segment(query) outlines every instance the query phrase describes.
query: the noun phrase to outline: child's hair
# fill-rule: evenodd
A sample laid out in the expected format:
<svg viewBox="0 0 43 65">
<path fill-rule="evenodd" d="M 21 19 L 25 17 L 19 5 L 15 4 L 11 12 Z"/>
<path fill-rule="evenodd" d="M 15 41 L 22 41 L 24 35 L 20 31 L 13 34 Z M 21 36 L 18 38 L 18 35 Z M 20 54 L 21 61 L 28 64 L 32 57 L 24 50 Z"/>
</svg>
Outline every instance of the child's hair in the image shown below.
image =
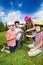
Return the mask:
<svg viewBox="0 0 43 65">
<path fill-rule="evenodd" d="M 32 20 L 29 20 L 28 25 L 26 21 L 26 30 L 29 29 L 33 28 Z"/>
<path fill-rule="evenodd" d="M 41 31 L 42 31 L 43 25 L 41 25 L 35 24 L 35 28 L 36 26 L 40 26 Z"/>
<path fill-rule="evenodd" d="M 15 25 L 16 23 L 20 24 L 20 22 L 19 21 L 15 21 Z"/>
</svg>

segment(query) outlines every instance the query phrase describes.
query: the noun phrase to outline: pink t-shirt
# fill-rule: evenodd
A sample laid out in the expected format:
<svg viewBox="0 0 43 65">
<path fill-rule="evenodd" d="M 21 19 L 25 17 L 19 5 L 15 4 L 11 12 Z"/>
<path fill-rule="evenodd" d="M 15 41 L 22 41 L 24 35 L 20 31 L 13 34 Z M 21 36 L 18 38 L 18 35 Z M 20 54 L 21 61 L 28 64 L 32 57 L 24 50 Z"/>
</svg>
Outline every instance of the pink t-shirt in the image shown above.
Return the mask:
<svg viewBox="0 0 43 65">
<path fill-rule="evenodd" d="M 35 41 L 34 45 L 35 47 L 40 44 L 41 39 L 43 42 L 43 32 L 38 32 L 40 33 L 36 33 L 35 36 Z M 39 49 L 43 50 L 43 46 L 42 45 Z"/>
<path fill-rule="evenodd" d="M 16 36 L 14 31 L 10 30 L 8 30 L 6 34 L 6 39 L 10 38 L 14 38 L 12 37 Z M 8 46 L 16 46 L 16 39 L 15 38 L 9 41 L 7 41 Z"/>
</svg>

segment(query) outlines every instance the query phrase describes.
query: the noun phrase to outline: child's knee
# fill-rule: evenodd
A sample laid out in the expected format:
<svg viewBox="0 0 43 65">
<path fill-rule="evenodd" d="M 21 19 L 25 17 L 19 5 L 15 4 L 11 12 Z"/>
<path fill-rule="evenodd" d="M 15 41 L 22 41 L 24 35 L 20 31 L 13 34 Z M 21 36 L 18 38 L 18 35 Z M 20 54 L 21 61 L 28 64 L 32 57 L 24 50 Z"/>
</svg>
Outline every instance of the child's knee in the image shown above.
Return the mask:
<svg viewBox="0 0 43 65">
<path fill-rule="evenodd" d="M 28 54 L 28 56 L 32 57 L 35 56 L 33 52 L 29 51 Z"/>
<path fill-rule="evenodd" d="M 32 52 L 29 51 L 28 54 L 30 56 L 32 56 Z"/>
</svg>

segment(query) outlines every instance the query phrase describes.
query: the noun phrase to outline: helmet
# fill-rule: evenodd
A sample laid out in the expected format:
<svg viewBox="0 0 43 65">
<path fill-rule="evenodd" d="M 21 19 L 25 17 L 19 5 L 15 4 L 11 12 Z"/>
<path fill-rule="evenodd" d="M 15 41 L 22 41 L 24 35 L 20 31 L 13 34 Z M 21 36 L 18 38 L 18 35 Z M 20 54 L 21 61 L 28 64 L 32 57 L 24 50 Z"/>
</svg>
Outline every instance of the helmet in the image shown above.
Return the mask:
<svg viewBox="0 0 43 65">
<path fill-rule="evenodd" d="M 38 22 L 38 20 L 35 24 L 36 25 L 38 25 L 43 26 L 43 22 L 39 22 L 41 21 Z"/>
<path fill-rule="evenodd" d="M 7 25 L 8 26 L 14 25 L 14 23 L 12 22 L 8 22 Z"/>
<path fill-rule="evenodd" d="M 25 16 L 25 19 L 23 20 L 27 21 L 32 17 L 29 15 Z"/>
</svg>

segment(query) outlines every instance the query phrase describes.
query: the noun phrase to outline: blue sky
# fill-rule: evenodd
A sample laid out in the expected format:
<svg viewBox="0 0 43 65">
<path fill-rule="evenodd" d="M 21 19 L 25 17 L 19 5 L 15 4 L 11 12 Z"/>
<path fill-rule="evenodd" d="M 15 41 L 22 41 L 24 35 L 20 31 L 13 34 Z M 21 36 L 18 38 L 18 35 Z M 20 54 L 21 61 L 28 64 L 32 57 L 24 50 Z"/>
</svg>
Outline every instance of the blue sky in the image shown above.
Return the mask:
<svg viewBox="0 0 43 65">
<path fill-rule="evenodd" d="M 12 16 L 14 16 L 15 15 L 15 18 L 16 18 L 16 14 L 17 14 L 17 16 L 19 16 L 17 19 L 21 21 L 23 20 L 23 17 L 25 17 L 25 15 L 30 14 L 32 16 L 32 18 L 36 19 L 36 17 L 37 15 L 36 14 L 38 14 L 39 12 L 42 11 L 43 8 L 43 0 L 0 0 L 0 13 L 1 15 L 0 15 L 0 20 L 6 19 L 7 17 L 11 16 L 12 19 L 15 19 Z M 15 14 L 15 13 L 17 13 Z M 4 21 L 6 21 L 4 20 Z M 38 12 L 38 13 L 37 13 Z M 43 13 L 43 12 L 42 12 Z M 39 18 L 39 17 L 38 17 Z M 13 21 L 14 21 L 14 20 Z"/>
</svg>

